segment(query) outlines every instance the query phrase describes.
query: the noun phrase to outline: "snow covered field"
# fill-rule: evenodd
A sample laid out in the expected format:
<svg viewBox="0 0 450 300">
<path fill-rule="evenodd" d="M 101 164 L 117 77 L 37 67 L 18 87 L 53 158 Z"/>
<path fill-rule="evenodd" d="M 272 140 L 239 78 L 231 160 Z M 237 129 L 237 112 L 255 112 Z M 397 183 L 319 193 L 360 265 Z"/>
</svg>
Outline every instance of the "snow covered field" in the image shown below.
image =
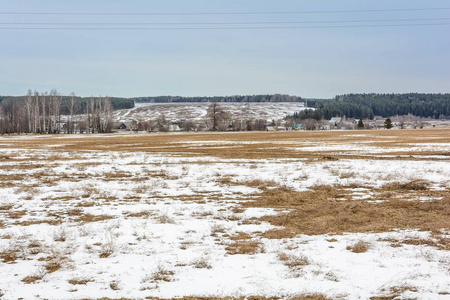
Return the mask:
<svg viewBox="0 0 450 300">
<path fill-rule="evenodd" d="M 195 121 L 201 121 L 206 117 L 207 109 L 210 103 L 206 102 L 201 102 L 197 103 L 137 103 L 135 108 L 127 110 L 119 110 L 115 112 L 114 119 L 137 119 L 142 120 L 157 119 L 159 115 L 163 115 L 169 120 L 189 119 Z M 229 114 L 232 119 L 241 118 L 250 119 L 281 120 L 286 116 L 305 109 L 303 102 L 270 102 L 252 103 L 227 102 L 219 104 L 222 109 Z"/>
<path fill-rule="evenodd" d="M 26 136 L 0 137 L 0 295 L 5 299 L 86 299 L 111 298 L 142 299 L 148 297 L 170 298 L 187 296 L 204 297 L 241 297 L 256 296 L 307 299 L 366 299 L 385 296 L 380 299 L 449 299 L 450 295 L 450 130 L 385 130 L 376 131 L 241 133 L 157 134 Z"/>
</svg>

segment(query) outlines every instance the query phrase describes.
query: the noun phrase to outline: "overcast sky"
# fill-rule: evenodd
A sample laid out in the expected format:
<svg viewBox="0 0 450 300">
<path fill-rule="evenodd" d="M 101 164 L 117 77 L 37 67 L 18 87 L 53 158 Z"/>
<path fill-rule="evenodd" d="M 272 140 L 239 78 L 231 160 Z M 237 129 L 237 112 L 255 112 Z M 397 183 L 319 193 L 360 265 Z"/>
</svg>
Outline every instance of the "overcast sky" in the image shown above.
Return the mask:
<svg viewBox="0 0 450 300">
<path fill-rule="evenodd" d="M 40 0 L 2 1 L 0 7 L 0 95 L 23 95 L 29 90 L 48 91 L 54 88 L 63 94 L 75 93 L 80 96 L 103 95 L 128 97 L 166 95 L 199 96 L 280 93 L 305 97 L 330 98 L 338 94 L 364 92 L 400 93 L 405 92 L 450 92 L 450 9 L 421 10 L 425 8 L 450 8 L 449 0 L 281 0 L 166 0 L 162 1 L 142 0 L 125 1 L 111 0 Z M 152 13 L 157 14 L 128 15 L 38 14 L 36 13 Z M 75 27 L 91 28 L 87 30 L 68 30 L 16 29 L 40 27 L 70 28 Z M 91 30 L 98 28 L 164 28 L 155 30 L 125 30 L 121 29 Z M 299 12 L 279 14 L 210 14 L 215 13 L 254 13 L 258 12 Z M 183 23 L 179 24 L 147 24 L 127 25 L 119 23 Z M 63 24 L 26 24 L 22 23 L 84 23 L 83 25 Z M 250 24 L 191 24 L 187 23 L 254 23 Z M 445 23 L 447 25 L 410 26 L 412 24 L 430 24 Z M 85 23 L 112 23 L 112 25 L 94 25 Z M 242 29 L 244 27 L 267 27 L 264 29 Z M 172 28 L 209 28 L 205 29 L 167 29 Z M 277 29 L 271 27 L 303 27 Z M 421 9 L 406 11 L 393 9 Z M 380 26 L 394 24 L 407 26 Z M 223 29 L 237 26 L 241 29 Z M 19 12 L 35 14 L 11 14 Z M 178 13 L 205 13 L 201 14 L 182 14 Z"/>
</svg>

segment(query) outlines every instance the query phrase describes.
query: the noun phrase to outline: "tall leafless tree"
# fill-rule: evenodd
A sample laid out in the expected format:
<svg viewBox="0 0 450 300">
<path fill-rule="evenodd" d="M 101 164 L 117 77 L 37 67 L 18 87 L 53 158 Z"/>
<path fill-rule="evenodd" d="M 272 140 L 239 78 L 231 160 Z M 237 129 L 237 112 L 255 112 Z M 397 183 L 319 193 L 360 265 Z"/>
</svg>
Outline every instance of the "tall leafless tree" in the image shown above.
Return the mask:
<svg viewBox="0 0 450 300">
<path fill-rule="evenodd" d="M 75 117 L 79 112 L 80 106 L 78 101 L 77 100 L 74 92 L 72 92 L 69 99 L 68 99 L 66 103 L 68 112 L 69 113 L 67 125 L 67 133 L 74 133 L 74 129 L 75 121 L 76 123 Z"/>
<path fill-rule="evenodd" d="M 220 117 L 222 110 L 218 102 L 214 101 L 209 106 L 207 110 L 206 118 L 207 118 L 206 122 L 208 127 L 210 131 L 218 131 L 219 129 L 219 124 L 221 117 Z"/>
</svg>

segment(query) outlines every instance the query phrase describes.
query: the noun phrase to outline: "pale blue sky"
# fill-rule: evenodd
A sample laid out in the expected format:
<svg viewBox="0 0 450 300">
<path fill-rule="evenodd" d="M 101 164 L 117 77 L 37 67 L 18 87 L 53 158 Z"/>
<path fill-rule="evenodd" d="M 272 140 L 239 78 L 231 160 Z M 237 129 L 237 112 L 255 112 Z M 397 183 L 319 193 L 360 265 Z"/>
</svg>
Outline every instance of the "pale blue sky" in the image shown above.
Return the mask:
<svg viewBox="0 0 450 300">
<path fill-rule="evenodd" d="M 75 93 L 82 96 L 105 95 L 125 97 L 167 95 L 196 96 L 279 93 L 310 97 L 332 97 L 337 94 L 363 92 L 450 92 L 450 25 L 435 26 L 377 27 L 204 30 L 34 30 L 0 29 L 0 95 L 23 95 L 30 89 L 44 91 L 55 88 L 62 94 Z M 82 0 L 52 1 L 42 0 L 4 1 L 0 2 L 0 12 L 76 12 L 85 13 L 126 12 L 130 13 L 249 12 L 288 12 L 431 8 L 450 8 L 449 0 L 375 0 L 371 1 L 355 0 L 231 0 L 227 1 L 175 0 L 156 1 L 146 0 L 121 1 L 117 0 Z M 261 15 L 218 15 L 212 14 L 192 15 L 28 15 L 0 14 L 1 27 L 70 27 L 73 25 L 25 25 L 9 23 L 94 23 L 98 22 L 119 23 L 135 22 L 194 23 L 359 21 L 366 20 L 398 20 L 390 22 L 270 24 L 254 25 L 188 25 L 188 27 L 279 26 L 326 26 L 431 23 L 450 23 L 450 9 L 405 11 L 283 14 Z M 129 27 L 115 24 L 111 27 Z M 91 24 L 77 27 L 93 27 Z M 173 25 L 159 25 L 167 28 Z"/>
</svg>

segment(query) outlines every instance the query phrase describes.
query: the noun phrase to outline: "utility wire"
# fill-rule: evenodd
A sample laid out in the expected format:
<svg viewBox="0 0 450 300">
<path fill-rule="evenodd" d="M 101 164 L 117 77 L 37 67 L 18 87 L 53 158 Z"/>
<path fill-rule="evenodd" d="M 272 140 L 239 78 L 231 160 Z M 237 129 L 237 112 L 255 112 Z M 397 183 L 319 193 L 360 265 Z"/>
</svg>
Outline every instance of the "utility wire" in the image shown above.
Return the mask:
<svg viewBox="0 0 450 300">
<path fill-rule="evenodd" d="M 276 26 L 278 27 L 270 26 L 246 27 L 44 27 L 0 27 L 0 30 L 149 30 L 153 31 L 162 30 L 238 30 L 261 29 L 300 29 L 323 28 L 359 28 L 382 27 L 405 27 L 428 26 L 435 26 L 450 25 L 450 22 L 446 23 L 428 23 L 406 24 L 388 24 L 366 25 L 341 25 L 331 26 L 333 25 L 325 26 Z"/>
<path fill-rule="evenodd" d="M 291 11 L 269 12 L 20 12 L 12 11 L 0 12 L 0 15 L 266 15 L 289 14 L 310 14 L 333 13 L 358 13 L 381 12 L 421 11 L 429 11 L 450 10 L 450 8 L 443 7 L 445 8 L 410 8 L 388 9 L 378 9 L 356 10 L 325 10 L 303 11 Z"/>
<path fill-rule="evenodd" d="M 272 21 L 250 22 L 0 22 L 0 25 L 100 25 L 104 26 L 108 25 L 246 25 L 269 24 L 310 24 L 333 23 L 360 23 L 383 22 L 400 22 L 423 21 L 437 21 L 450 20 L 450 18 L 427 18 L 425 19 L 385 19 L 363 20 L 344 20 L 312 21 Z"/>
</svg>

